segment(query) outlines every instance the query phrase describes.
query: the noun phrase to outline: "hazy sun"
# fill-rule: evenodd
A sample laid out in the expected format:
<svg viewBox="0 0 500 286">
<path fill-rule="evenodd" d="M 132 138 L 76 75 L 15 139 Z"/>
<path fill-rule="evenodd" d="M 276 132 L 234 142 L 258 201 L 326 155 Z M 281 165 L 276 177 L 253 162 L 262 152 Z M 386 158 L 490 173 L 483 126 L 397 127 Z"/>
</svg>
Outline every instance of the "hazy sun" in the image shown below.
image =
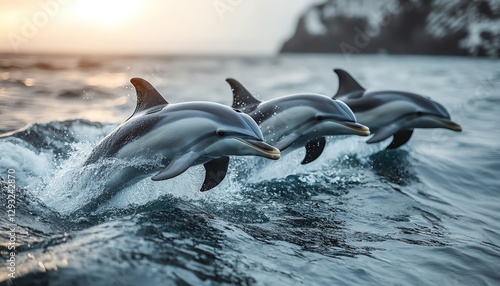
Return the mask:
<svg viewBox="0 0 500 286">
<path fill-rule="evenodd" d="M 77 0 L 70 8 L 71 15 L 78 19 L 99 24 L 110 25 L 120 23 L 129 19 L 137 13 L 141 4 L 141 0 Z"/>
</svg>

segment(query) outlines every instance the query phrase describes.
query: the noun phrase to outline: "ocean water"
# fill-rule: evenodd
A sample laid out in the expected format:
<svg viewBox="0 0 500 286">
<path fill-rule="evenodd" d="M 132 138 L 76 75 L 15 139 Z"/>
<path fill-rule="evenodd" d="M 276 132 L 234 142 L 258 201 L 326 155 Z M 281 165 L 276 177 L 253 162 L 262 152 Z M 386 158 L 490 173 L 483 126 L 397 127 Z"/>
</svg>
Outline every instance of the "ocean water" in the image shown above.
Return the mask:
<svg viewBox="0 0 500 286">
<path fill-rule="evenodd" d="M 303 55 L 270 57 L 105 57 L 0 55 L 0 132 L 0 175 L 2 188 L 0 218 L 0 285 L 31 285 L 424 285 L 500 285 L 500 124 L 500 66 L 498 60 L 442 57 L 360 56 L 355 57 Z M 334 67 L 348 69 L 366 88 L 406 90 L 430 96 L 448 109 L 453 120 L 463 126 L 462 134 L 444 130 L 417 130 L 408 144 L 397 150 L 385 151 L 388 141 L 373 145 L 364 144 L 365 138 L 349 136 L 329 138 L 325 152 L 317 161 L 305 166 L 299 164 L 304 152 L 299 149 L 274 162 L 250 157 L 232 159 L 227 177 L 222 184 L 206 193 L 198 192 L 204 175 L 201 167 L 194 167 L 172 180 L 157 182 L 146 179 L 120 192 L 92 212 L 74 216 L 85 200 L 99 194 L 99 185 L 104 179 L 96 172 L 82 173 L 82 164 L 97 142 L 131 114 L 135 106 L 135 94 L 128 80 L 138 75 L 152 82 L 170 102 L 205 100 L 231 104 L 231 92 L 224 78 L 231 77 L 238 79 L 263 99 L 299 92 L 314 92 L 333 95 L 337 88 L 337 80 L 332 71 Z M 8 214 L 9 171 L 15 178 L 15 217 Z M 9 269 L 11 231 L 15 227 L 15 273 Z"/>
</svg>

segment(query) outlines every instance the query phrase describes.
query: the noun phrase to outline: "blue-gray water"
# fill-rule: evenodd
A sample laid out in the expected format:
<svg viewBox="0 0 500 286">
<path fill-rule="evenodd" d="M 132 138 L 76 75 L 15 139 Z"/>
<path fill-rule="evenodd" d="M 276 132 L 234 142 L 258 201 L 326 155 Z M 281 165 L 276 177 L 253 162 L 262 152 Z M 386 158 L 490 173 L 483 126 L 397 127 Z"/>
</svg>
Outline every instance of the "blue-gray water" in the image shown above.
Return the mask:
<svg viewBox="0 0 500 286">
<path fill-rule="evenodd" d="M 0 284 L 8 284 L 9 235 L 10 225 L 7 214 L 7 169 L 15 170 L 16 192 L 16 285 L 217 285 L 221 284 L 258 285 L 496 285 L 500 284 L 500 146 L 498 142 L 500 135 L 500 67 L 498 61 L 466 58 L 369 56 L 347 58 L 343 56 L 292 56 L 261 58 L 176 58 L 120 57 L 98 58 L 0 55 L 0 131 L 7 132 L 30 124 L 27 128 L 0 138 L 0 171 L 2 176 L 0 255 Z M 400 89 L 427 95 L 446 106 L 453 120 L 463 126 L 463 133 L 440 130 L 417 130 L 408 144 L 398 150 L 384 151 L 387 142 L 368 146 L 361 137 L 330 138 L 325 153 L 316 161 L 304 167 L 298 163 L 303 155 L 302 151 L 291 153 L 276 162 L 247 157 L 231 160 L 228 176 L 221 185 L 206 193 L 198 192 L 203 176 L 202 168 L 196 167 L 172 180 L 157 183 L 147 179 L 121 192 L 94 212 L 76 219 L 66 216 L 82 207 L 84 199 L 96 195 L 92 188 L 100 176 L 82 176 L 80 172 L 83 161 L 98 141 L 132 113 L 136 95 L 127 80 L 138 75 L 150 80 L 170 102 L 207 100 L 231 104 L 231 92 L 224 79 L 232 76 L 265 99 L 298 92 L 336 93 L 337 81 L 332 71 L 335 66 L 348 70 L 366 87 Z"/>
</svg>

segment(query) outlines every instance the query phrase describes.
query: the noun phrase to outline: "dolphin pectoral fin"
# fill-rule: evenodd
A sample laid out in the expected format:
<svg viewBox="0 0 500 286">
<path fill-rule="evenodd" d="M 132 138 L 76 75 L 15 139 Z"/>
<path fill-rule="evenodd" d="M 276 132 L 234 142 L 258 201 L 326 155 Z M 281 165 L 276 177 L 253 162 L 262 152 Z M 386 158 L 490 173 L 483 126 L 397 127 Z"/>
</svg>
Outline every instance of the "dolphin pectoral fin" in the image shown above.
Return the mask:
<svg viewBox="0 0 500 286">
<path fill-rule="evenodd" d="M 367 141 L 366 142 L 370 144 L 372 143 L 376 143 L 386 139 L 391 136 L 398 132 L 400 130 L 400 126 L 397 124 L 392 124 L 378 129 L 374 134 L 374 136 Z"/>
<path fill-rule="evenodd" d="M 308 141 L 305 147 L 306 149 L 306 154 L 301 164 L 307 164 L 314 161 L 315 160 L 321 155 L 324 149 L 326 144 L 326 139 L 323 137 L 321 137 L 316 139 Z"/>
<path fill-rule="evenodd" d="M 285 136 L 276 143 L 274 147 L 278 148 L 281 151 L 283 151 L 292 145 L 301 135 L 301 134 L 295 132 Z"/>
<path fill-rule="evenodd" d="M 341 69 L 334 69 L 333 71 L 336 73 L 339 79 L 339 87 L 337 93 L 333 96 L 334 100 L 336 97 L 348 94 L 355 92 L 359 93 L 355 96 L 357 97 L 361 96 L 365 90 L 349 73 Z"/>
<path fill-rule="evenodd" d="M 179 175 L 184 172 L 190 167 L 191 167 L 198 158 L 199 156 L 194 153 L 183 154 L 179 156 L 174 157 L 164 169 L 150 179 L 154 180 L 152 181 L 157 181 L 170 179 Z"/>
<path fill-rule="evenodd" d="M 388 149 L 394 149 L 399 147 L 406 143 L 410 138 L 412 135 L 414 130 L 412 129 L 408 129 L 410 130 L 404 130 L 398 131 L 396 134 L 395 132 L 393 140 L 391 143 L 387 148 Z"/>
<path fill-rule="evenodd" d="M 220 158 L 212 160 L 204 164 L 204 167 L 206 171 L 205 179 L 201 188 L 201 192 L 207 191 L 219 185 L 221 181 L 225 178 L 227 172 L 229 161 L 229 157 L 225 156 Z"/>
<path fill-rule="evenodd" d="M 253 96 L 240 82 L 236 80 L 231 78 L 227 78 L 226 81 L 230 86 L 232 90 L 233 94 L 233 99 L 232 108 L 244 109 L 246 113 L 247 112 L 252 110 L 262 102 Z"/>
</svg>

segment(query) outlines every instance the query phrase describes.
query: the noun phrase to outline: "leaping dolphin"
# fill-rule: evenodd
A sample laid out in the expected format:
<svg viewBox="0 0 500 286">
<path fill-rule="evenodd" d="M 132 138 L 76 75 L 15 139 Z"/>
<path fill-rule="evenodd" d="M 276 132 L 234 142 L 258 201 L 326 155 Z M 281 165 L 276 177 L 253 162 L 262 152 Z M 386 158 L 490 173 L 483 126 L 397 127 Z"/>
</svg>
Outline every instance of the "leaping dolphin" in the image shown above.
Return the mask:
<svg viewBox="0 0 500 286">
<path fill-rule="evenodd" d="M 333 69 L 339 79 L 339 87 L 337 93 L 332 97 L 346 103 L 352 110 L 361 124 L 367 125 L 374 134 L 366 143 L 377 143 L 393 135 L 393 140 L 387 148 L 392 149 L 396 148 L 406 143 L 410 138 L 415 128 L 444 128 L 459 132 L 463 129 L 461 126 L 451 120 L 448 111 L 440 104 L 426 97 L 412 93 L 400 91 L 367 91 L 346 71 L 339 69 Z"/>
<path fill-rule="evenodd" d="M 113 171 L 105 187 L 106 193 L 100 198 L 109 198 L 120 189 L 154 173 L 152 181 L 165 180 L 175 177 L 195 165 L 203 164 L 207 174 L 200 191 L 206 191 L 218 185 L 224 178 L 226 174 L 230 155 L 240 156 L 245 155 L 254 155 L 276 160 L 280 158 L 280 151 L 264 142 L 263 135 L 252 117 L 221 104 L 208 102 L 193 102 L 169 104 L 153 86 L 145 80 L 140 78 L 130 79 L 137 92 L 137 106 L 132 116 L 103 139 L 92 152 L 86 161 L 85 166 L 107 158 L 115 158 L 124 160 L 132 163 L 124 169 Z"/>
<path fill-rule="evenodd" d="M 256 121 L 264 135 L 266 142 L 282 150 L 306 147 L 306 155 L 300 164 L 307 164 L 317 159 L 323 151 L 326 144 L 325 136 L 353 134 L 366 136 L 370 134 L 368 127 L 357 123 L 355 116 L 348 106 L 340 101 L 334 100 L 324 95 L 309 93 L 290 95 L 277 98 L 262 102 L 253 96 L 241 83 L 234 79 L 226 79 L 232 89 L 233 95 L 233 102 L 232 107 L 239 109 L 248 114 Z"/>
</svg>

